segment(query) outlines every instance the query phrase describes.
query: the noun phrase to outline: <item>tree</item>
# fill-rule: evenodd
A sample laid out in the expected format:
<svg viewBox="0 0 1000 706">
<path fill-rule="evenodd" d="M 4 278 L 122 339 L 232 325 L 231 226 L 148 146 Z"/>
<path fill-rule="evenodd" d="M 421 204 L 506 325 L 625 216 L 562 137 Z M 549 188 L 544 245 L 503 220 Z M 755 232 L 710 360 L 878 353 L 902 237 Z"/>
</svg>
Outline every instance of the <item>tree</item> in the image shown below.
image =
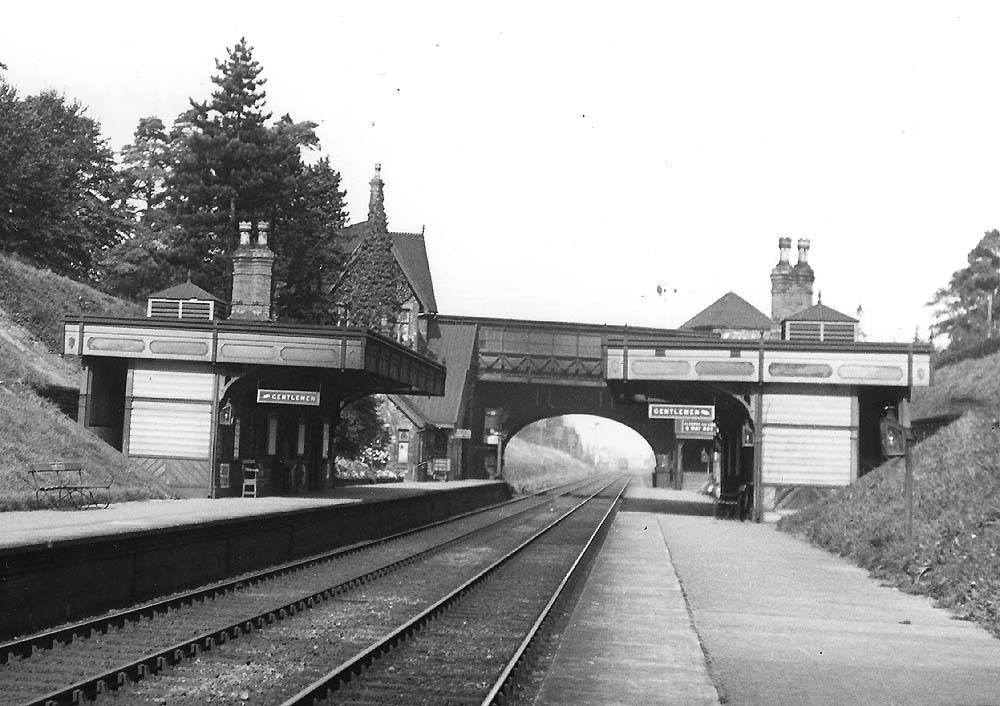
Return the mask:
<svg viewBox="0 0 1000 706">
<path fill-rule="evenodd" d="M 100 136 L 100 127 L 77 102 L 69 102 L 52 90 L 21 99 L 12 87 L 0 79 L 0 196 L 0 250 L 17 253 L 58 273 L 79 278 L 91 276 L 97 252 L 121 239 L 124 225 L 123 214 L 115 206 L 117 193 L 112 154 Z"/>
<path fill-rule="evenodd" d="M 283 235 L 273 246 L 276 252 L 275 273 L 275 313 L 279 319 L 314 324 L 334 323 L 334 307 L 331 291 L 344 261 L 340 233 L 346 220 L 344 200 L 346 193 L 340 189 L 341 174 L 331 168 L 329 158 L 323 158 L 314 165 L 305 167 L 298 176 L 293 201 L 276 226 Z"/>
<path fill-rule="evenodd" d="M 170 144 L 163 121 L 155 116 L 141 118 L 134 133 L 134 141 L 120 150 L 121 163 L 119 174 L 124 196 L 131 202 L 138 202 L 137 210 L 142 221 L 148 222 L 156 218 L 156 210 L 163 205 L 166 195 L 165 183 L 170 165 Z"/>
<path fill-rule="evenodd" d="M 935 335 L 946 335 L 949 340 L 949 349 L 956 350 L 968 347 L 993 336 L 1000 303 L 1000 231 L 994 229 L 986 233 L 980 241 L 968 254 L 968 266 L 953 273 L 948 285 L 938 290 L 929 304 L 937 307 L 935 314 L 937 320 L 930 330 Z"/>
<path fill-rule="evenodd" d="M 201 103 L 191 100 L 191 108 L 179 117 L 171 134 L 174 145 L 174 166 L 168 181 L 170 206 L 182 231 L 173 252 L 179 263 L 208 281 L 209 289 L 220 293 L 228 290 L 232 253 L 238 241 L 238 222 L 264 220 L 273 223 L 272 237 L 276 243 L 282 236 L 280 224 L 291 218 L 291 204 L 302 168 L 301 149 L 316 146 L 315 124 L 310 122 L 296 123 L 287 115 L 274 126 L 267 126 L 272 114 L 266 112 L 265 79 L 261 77 L 261 68 L 244 38 L 228 52 L 227 60 L 215 62 L 218 74 L 211 79 L 218 86 L 210 101 Z"/>
<path fill-rule="evenodd" d="M 361 452 L 366 446 L 377 444 L 383 431 L 382 422 L 378 412 L 378 400 L 373 396 L 367 396 L 346 404 L 341 413 L 340 422 L 337 428 L 334 443 L 334 450 L 337 455 L 344 458 L 357 458 Z"/>
</svg>

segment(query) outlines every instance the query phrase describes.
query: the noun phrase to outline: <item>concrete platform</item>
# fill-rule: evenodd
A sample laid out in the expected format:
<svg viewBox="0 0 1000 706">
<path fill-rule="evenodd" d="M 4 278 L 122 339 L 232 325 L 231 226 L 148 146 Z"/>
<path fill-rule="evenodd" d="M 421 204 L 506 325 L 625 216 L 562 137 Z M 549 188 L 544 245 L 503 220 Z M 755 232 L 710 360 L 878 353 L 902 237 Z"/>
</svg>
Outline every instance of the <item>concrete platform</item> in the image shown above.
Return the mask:
<svg viewBox="0 0 1000 706">
<path fill-rule="evenodd" d="M 781 532 L 771 525 L 656 512 L 629 512 L 625 500 L 594 566 L 535 701 L 538 706 L 621 706 L 723 704 L 735 706 L 1000 706 L 1000 641 L 972 623 L 959 620 L 924 597 L 906 594 L 885 586 L 849 562 Z M 674 491 L 644 487 L 637 476 L 626 497 L 646 502 L 705 502 Z"/>
<path fill-rule="evenodd" d="M 972 623 L 953 619 L 951 612 L 933 607 L 932 600 L 886 587 L 849 562 L 777 530 L 774 526 L 659 514 L 655 518 L 663 532 L 721 694 L 730 706 L 840 706 L 844 704 L 890 706 L 1000 706 L 1000 641 Z"/>
<path fill-rule="evenodd" d="M 712 516 L 714 509 L 714 497 L 692 491 L 653 487 L 650 474 L 644 473 L 634 475 L 624 495 L 622 509 L 626 511 L 653 512 L 663 512 L 674 514 Z"/>
<path fill-rule="evenodd" d="M 270 515 L 338 505 L 387 500 L 495 483 L 487 480 L 467 480 L 442 483 L 412 482 L 343 486 L 321 494 L 243 498 L 152 500 L 111 504 L 109 508 L 19 511 L 0 513 L 0 548 L 48 544 L 74 539 L 106 536 L 139 531 L 156 530 L 262 515 Z"/>
<path fill-rule="evenodd" d="M 553 663 L 542 684 L 536 703 L 548 706 L 599 706 L 628 705 L 715 706 L 719 701 L 655 514 L 618 512 L 555 655 Z"/>
</svg>

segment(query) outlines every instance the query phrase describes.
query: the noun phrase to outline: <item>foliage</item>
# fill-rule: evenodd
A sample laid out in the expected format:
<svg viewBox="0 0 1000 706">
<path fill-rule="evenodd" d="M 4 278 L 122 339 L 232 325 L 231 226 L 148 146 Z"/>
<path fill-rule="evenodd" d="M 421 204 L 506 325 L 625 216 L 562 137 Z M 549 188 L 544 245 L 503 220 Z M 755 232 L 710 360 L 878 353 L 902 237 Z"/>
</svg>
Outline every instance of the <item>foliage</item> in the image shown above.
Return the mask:
<svg viewBox="0 0 1000 706">
<path fill-rule="evenodd" d="M 115 206 L 119 201 L 112 153 L 101 138 L 99 124 L 86 115 L 83 107 L 50 90 L 21 99 L 12 87 L 0 80 L 0 204 L 0 251 L 17 254 L 61 274 L 83 277 L 91 275 L 96 253 L 119 240 L 124 226 L 123 212 Z"/>
<path fill-rule="evenodd" d="M 359 227 L 360 243 L 352 255 L 346 271 L 334 289 L 332 296 L 337 309 L 345 313 L 348 324 L 378 330 L 388 336 L 392 335 L 397 317 L 404 304 L 414 296 L 406 276 L 393 253 L 393 244 L 384 207 L 384 184 L 379 173 L 380 165 L 376 165 L 376 175 L 372 180 L 367 221 Z"/>
<path fill-rule="evenodd" d="M 990 230 L 967 255 L 968 266 L 953 273 L 949 284 L 937 291 L 929 304 L 937 307 L 936 312 L 937 321 L 932 327 L 932 335 L 948 335 L 950 350 L 959 350 L 973 346 L 993 336 L 996 326 L 997 315 L 1000 310 L 1000 237 L 1000 230 Z"/>
<path fill-rule="evenodd" d="M 963 616 L 976 620 L 1000 636 L 1000 441 L 1000 433 L 992 416 L 972 412 L 915 447 L 913 460 L 914 482 L 913 543 L 906 544 L 904 530 L 903 460 L 893 460 L 825 500 L 780 521 L 778 528 L 805 536 L 814 543 L 852 559 L 875 574 L 910 592 L 927 594 Z"/>
<path fill-rule="evenodd" d="M 595 469 L 591 464 L 569 455 L 564 451 L 522 439 L 519 433 L 506 445 L 505 452 L 503 477 L 516 493 L 529 493 L 595 474 Z"/>
<path fill-rule="evenodd" d="M 594 461 L 581 440 L 578 431 L 562 417 L 553 417 L 537 421 L 525 427 L 517 433 L 516 437 L 532 443 L 557 449 L 576 459 L 590 464 Z"/>
<path fill-rule="evenodd" d="M 335 324 L 332 289 L 344 263 L 339 234 L 346 220 L 345 200 L 346 192 L 340 189 L 340 174 L 332 168 L 327 157 L 312 165 L 306 166 L 297 177 L 294 197 L 288 212 L 276 226 L 282 234 L 273 247 L 276 253 L 275 272 L 275 314 L 282 320 L 314 324 Z"/>
<path fill-rule="evenodd" d="M 207 103 L 191 100 L 191 108 L 179 117 L 171 134 L 175 160 L 167 181 L 168 205 L 181 228 L 174 242 L 173 255 L 180 267 L 187 268 L 213 292 L 228 292 L 232 253 L 238 242 L 238 222 L 264 220 L 273 224 L 272 235 L 276 243 L 283 236 L 279 224 L 295 217 L 293 202 L 302 169 L 301 150 L 318 145 L 314 122 L 295 123 L 287 114 L 274 125 L 267 125 L 272 115 L 267 113 L 262 70 L 244 39 L 228 51 L 227 60 L 215 62 L 219 73 L 211 78 L 218 88 Z"/>
<path fill-rule="evenodd" d="M 918 387 L 913 389 L 913 415 L 915 419 L 963 413 L 970 410 L 976 410 L 986 414 L 1000 415 L 1000 354 L 991 354 L 980 358 L 971 358 L 954 362 L 947 366 L 935 368 L 933 384 L 928 387 Z"/>
<path fill-rule="evenodd" d="M 0 427 L 5 430 L 0 436 L 0 511 L 35 509 L 45 506 L 37 501 L 27 469 L 31 464 L 56 460 L 78 460 L 82 463 L 85 479 L 94 483 L 103 483 L 109 476 L 115 478 L 110 493 L 113 502 L 170 497 L 169 491 L 155 480 L 132 468 L 123 456 L 62 414 L 51 404 L 42 400 L 26 388 L 0 384 Z"/>
<path fill-rule="evenodd" d="M 11 257 L 0 255 L 0 305 L 14 322 L 25 327 L 41 341 L 50 351 L 61 351 L 63 335 L 63 322 L 66 315 L 89 315 L 131 317 L 143 315 L 143 310 L 136 306 L 97 291 L 90 287 L 51 272 L 30 266 Z"/>
<path fill-rule="evenodd" d="M 381 419 L 378 413 L 378 401 L 374 396 L 367 396 L 350 403 L 342 410 L 340 423 L 337 427 L 334 442 L 334 451 L 337 456 L 355 459 L 361 455 L 364 448 L 369 447 L 381 448 L 385 445 L 384 432 Z"/>
<path fill-rule="evenodd" d="M 369 232 L 350 261 L 347 270 L 332 293 L 337 305 L 347 309 L 350 325 L 376 329 L 389 336 L 403 304 L 411 299 L 413 295 L 406 277 L 392 252 L 392 240 L 388 233 Z"/>
</svg>

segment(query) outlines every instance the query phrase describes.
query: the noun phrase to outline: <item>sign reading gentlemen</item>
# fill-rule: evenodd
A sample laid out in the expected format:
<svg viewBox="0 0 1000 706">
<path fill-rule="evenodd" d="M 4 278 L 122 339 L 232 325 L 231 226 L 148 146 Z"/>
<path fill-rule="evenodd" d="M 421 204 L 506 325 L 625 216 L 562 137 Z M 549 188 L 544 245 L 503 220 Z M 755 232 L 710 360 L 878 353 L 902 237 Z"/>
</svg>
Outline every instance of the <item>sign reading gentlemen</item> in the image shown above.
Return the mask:
<svg viewBox="0 0 1000 706">
<path fill-rule="evenodd" d="M 320 402 L 320 395 L 319 391 L 302 391 L 290 390 L 258 389 L 257 394 L 257 403 L 264 403 L 309 406 L 319 406 Z"/>
<path fill-rule="evenodd" d="M 715 416 L 715 409 L 714 405 L 690 405 L 659 403 L 649 403 L 648 410 L 648 417 L 651 419 L 678 419 L 676 418 L 714 420 Z"/>
</svg>

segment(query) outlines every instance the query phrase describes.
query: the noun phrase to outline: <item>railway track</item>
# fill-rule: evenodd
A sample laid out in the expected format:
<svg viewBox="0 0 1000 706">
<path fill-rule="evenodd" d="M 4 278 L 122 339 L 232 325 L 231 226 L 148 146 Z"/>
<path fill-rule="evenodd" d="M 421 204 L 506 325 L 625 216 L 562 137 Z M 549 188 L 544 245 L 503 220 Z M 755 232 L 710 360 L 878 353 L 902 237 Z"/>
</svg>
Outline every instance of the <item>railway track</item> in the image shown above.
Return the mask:
<svg viewBox="0 0 1000 706">
<path fill-rule="evenodd" d="M 580 579 L 581 566 L 596 553 L 625 483 L 605 489 L 573 509 L 412 620 L 403 625 L 285 702 L 280 706 L 304 706 L 308 704 L 350 704 L 356 706 L 423 704 L 430 706 L 507 704 L 516 697 L 526 671 L 532 669 L 547 619 L 556 615 L 556 606 L 568 593 L 573 581 Z"/>
<path fill-rule="evenodd" d="M 206 657 L 233 653 L 232 647 L 258 632 L 274 633 L 276 627 L 322 603 L 353 614 L 366 600 L 363 589 L 368 583 L 399 573 L 394 582 L 404 581 L 407 568 L 441 555 L 455 557 L 456 545 L 480 535 L 507 534 L 510 541 L 517 534 L 497 527 L 515 514 L 544 517 L 551 505 L 568 502 L 540 495 L 465 515 L 458 519 L 258 573 L 120 613 L 0 645 L 0 704 L 73 704 L 124 687 L 155 674 L 157 684 L 190 664 L 210 662 Z M 248 659 L 237 669 L 224 670 L 228 676 L 238 676 L 257 661 Z M 237 703 L 247 703 L 243 691 L 233 690 Z M 204 703 L 195 696 L 191 703 Z M 573 493 L 574 485 L 562 491 Z M 256 673 L 270 673 L 266 667 Z"/>
</svg>

